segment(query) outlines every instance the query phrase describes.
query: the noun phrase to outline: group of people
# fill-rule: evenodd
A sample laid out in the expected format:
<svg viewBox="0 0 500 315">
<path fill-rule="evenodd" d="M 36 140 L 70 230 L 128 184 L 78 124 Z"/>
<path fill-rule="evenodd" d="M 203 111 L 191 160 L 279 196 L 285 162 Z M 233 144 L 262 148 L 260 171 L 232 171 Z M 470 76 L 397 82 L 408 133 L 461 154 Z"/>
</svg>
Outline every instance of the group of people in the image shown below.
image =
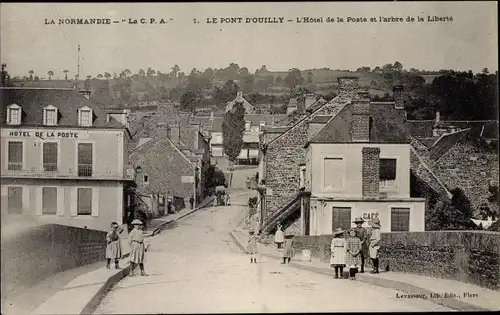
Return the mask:
<svg viewBox="0 0 500 315">
<path fill-rule="evenodd" d="M 376 216 L 371 222 L 371 232 L 368 234 L 366 229 L 361 225 L 365 222 L 360 216 L 353 221 L 357 226 L 348 230 L 347 232 L 339 228 L 334 232 L 334 236 L 331 242 L 331 250 L 330 265 L 335 269 L 335 279 L 344 278 L 354 279 L 357 272 L 364 273 L 365 263 L 365 258 L 370 257 L 373 267 L 372 273 L 379 273 L 379 258 L 378 258 L 380 246 L 380 220 Z M 348 268 L 348 275 L 344 276 L 344 268 Z"/>
<path fill-rule="evenodd" d="M 277 230 L 275 234 L 275 241 L 278 249 L 283 249 L 283 260 L 282 264 L 290 263 L 291 259 L 294 255 L 293 240 L 293 234 L 289 233 L 285 234 L 282 229 L 282 224 L 277 224 Z M 249 238 L 247 246 L 247 251 L 251 257 L 251 263 L 256 263 L 257 247 L 257 236 L 254 229 L 250 227 L 249 232 Z"/>
<path fill-rule="evenodd" d="M 135 219 L 131 223 L 134 227 L 132 231 L 129 234 L 130 256 L 130 276 L 135 276 L 134 270 L 138 264 L 140 268 L 140 276 L 147 276 L 144 270 L 144 258 L 146 250 L 143 231 L 144 224 L 141 220 Z M 114 260 L 115 265 L 115 269 L 120 269 L 119 260 L 122 256 L 122 248 L 119 236 L 123 231 L 119 226 L 117 222 L 111 222 L 111 230 L 106 237 L 107 244 L 106 251 L 106 257 L 107 261 L 106 268 L 110 269 L 111 260 Z"/>
</svg>

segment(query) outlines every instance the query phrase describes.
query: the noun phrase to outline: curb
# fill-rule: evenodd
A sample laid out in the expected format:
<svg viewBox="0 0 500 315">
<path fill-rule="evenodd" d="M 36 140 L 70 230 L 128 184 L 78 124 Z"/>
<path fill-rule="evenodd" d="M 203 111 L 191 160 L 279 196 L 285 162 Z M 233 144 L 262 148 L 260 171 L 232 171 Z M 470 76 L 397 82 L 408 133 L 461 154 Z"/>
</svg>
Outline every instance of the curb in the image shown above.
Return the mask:
<svg viewBox="0 0 500 315">
<path fill-rule="evenodd" d="M 119 271 L 108 279 L 106 282 L 92 298 L 85 306 L 79 314 L 93 314 L 97 308 L 109 291 L 113 286 L 124 278 L 129 274 L 130 270 L 129 265 Z"/>
<path fill-rule="evenodd" d="M 366 274 L 356 274 L 356 280 L 369 284 L 396 290 L 411 294 L 424 294 L 429 297 L 431 293 L 436 293 L 429 290 L 410 284 L 404 282 L 370 276 Z M 495 309 L 489 309 L 481 307 L 453 298 L 438 298 L 434 299 L 425 299 L 433 302 L 433 303 L 447 307 L 451 309 L 462 311 L 495 311 Z M 295 268 L 309 271 L 329 276 L 333 275 L 331 269 L 312 266 L 307 266 L 291 262 L 289 265 Z M 246 251 L 241 243 L 234 233 L 235 231 L 229 233 L 239 248 L 241 248 L 246 254 Z M 259 255 L 280 260 L 283 259 L 277 255 L 266 253 L 259 253 Z"/>
</svg>

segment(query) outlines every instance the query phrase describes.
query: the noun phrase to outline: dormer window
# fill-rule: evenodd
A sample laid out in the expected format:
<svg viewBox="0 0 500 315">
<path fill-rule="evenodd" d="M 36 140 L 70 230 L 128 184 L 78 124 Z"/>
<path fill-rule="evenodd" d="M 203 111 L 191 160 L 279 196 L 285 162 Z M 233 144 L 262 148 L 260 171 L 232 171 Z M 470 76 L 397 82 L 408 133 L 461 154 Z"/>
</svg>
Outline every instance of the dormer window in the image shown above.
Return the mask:
<svg viewBox="0 0 500 315">
<path fill-rule="evenodd" d="M 93 113 L 92 109 L 86 106 L 84 106 L 78 110 L 78 124 L 81 126 L 85 126 L 87 127 L 92 126 L 93 114 Z"/>
<path fill-rule="evenodd" d="M 52 125 L 57 125 L 58 121 L 57 116 L 58 118 L 58 110 L 55 106 L 51 105 L 46 106 L 44 109 L 43 124 L 45 125 L 54 126 Z"/>
<path fill-rule="evenodd" d="M 13 105 L 8 106 L 7 111 L 7 123 L 13 125 L 17 125 L 21 124 L 22 110 L 22 109 L 19 105 L 15 104 L 11 104 Z"/>
<path fill-rule="evenodd" d="M 245 126 L 245 131 L 247 131 L 247 132 L 251 130 L 251 121 L 246 121 Z"/>
</svg>

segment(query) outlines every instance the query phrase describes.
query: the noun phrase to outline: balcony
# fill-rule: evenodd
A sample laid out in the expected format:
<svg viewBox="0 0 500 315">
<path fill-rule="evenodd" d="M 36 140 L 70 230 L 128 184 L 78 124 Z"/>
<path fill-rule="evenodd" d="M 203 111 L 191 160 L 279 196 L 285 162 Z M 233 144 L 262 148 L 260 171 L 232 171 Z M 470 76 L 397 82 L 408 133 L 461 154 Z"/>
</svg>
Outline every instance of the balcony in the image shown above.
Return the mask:
<svg viewBox="0 0 500 315">
<path fill-rule="evenodd" d="M 12 169 L 10 163 L 7 170 L 1 169 L 1 178 L 22 178 L 45 179 L 69 179 L 92 180 L 106 180 L 129 181 L 135 181 L 135 169 L 130 165 L 125 166 L 123 174 L 118 174 L 118 172 L 108 171 L 97 172 L 93 170 L 92 165 L 78 165 L 77 170 L 69 169 L 63 170 L 59 169 L 57 164 L 53 163 L 44 163 L 43 170 L 35 169 L 37 168 L 25 169 L 18 168 L 16 169 Z"/>
</svg>

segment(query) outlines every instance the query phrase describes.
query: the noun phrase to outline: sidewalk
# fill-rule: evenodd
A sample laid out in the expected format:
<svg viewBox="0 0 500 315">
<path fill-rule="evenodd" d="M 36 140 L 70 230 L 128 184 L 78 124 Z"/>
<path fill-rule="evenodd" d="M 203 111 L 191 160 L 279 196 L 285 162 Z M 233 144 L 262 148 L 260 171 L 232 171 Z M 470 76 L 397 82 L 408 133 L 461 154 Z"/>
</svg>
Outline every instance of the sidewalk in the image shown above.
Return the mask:
<svg viewBox="0 0 500 315">
<path fill-rule="evenodd" d="M 421 295 L 437 304 L 450 308 L 458 310 L 473 311 L 495 311 L 500 309 L 500 293 L 496 291 L 490 290 L 474 285 L 457 281 L 397 272 L 383 272 L 379 274 L 366 273 L 356 275 L 356 280 L 378 286 L 390 288 L 410 294 L 416 294 Z M 291 261 L 290 266 L 301 269 L 325 275 L 332 277 L 333 272 L 328 264 L 319 260 L 320 259 L 312 256 L 311 261 L 304 261 L 301 254 L 299 252 Z M 257 243 L 259 255 L 276 259 L 282 261 L 282 256 L 281 251 L 274 246 Z M 231 234 L 232 237 L 240 248 L 246 252 L 246 245 L 248 241 L 248 236 L 247 231 L 238 226 Z M 366 272 L 371 268 L 365 268 Z"/>
<path fill-rule="evenodd" d="M 129 273 L 129 260 L 127 257 L 129 254 L 129 249 L 126 232 L 120 237 L 123 247 L 124 256 L 119 262 L 121 269 L 106 269 L 102 263 L 104 267 L 77 277 L 32 312 L 33 315 L 50 314 L 92 314 L 103 298 L 109 290 Z M 157 226 L 145 236 L 152 236 L 158 234 L 165 225 L 171 222 L 182 218 L 192 213 L 209 205 L 213 202 L 213 198 L 208 198 L 195 209 L 184 209 L 175 214 L 157 219 Z"/>
</svg>

